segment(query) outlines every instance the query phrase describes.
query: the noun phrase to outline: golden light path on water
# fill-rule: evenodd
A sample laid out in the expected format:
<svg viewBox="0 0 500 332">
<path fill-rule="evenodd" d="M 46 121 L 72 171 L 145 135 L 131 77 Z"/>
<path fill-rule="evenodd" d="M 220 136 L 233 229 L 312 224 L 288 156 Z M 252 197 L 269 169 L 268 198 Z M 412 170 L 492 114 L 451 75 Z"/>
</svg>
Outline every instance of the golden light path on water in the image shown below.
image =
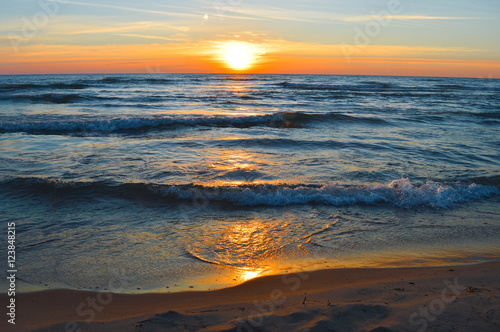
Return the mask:
<svg viewBox="0 0 500 332">
<path fill-rule="evenodd" d="M 468 251 L 452 244 L 436 246 L 420 247 L 400 246 L 397 251 L 392 248 L 359 244 L 351 243 L 349 235 L 342 230 L 337 219 L 328 224 L 316 224 L 316 215 L 312 214 L 304 215 L 302 220 L 298 220 L 284 208 L 281 216 L 268 219 L 259 218 L 250 211 L 238 220 L 229 221 L 223 220 L 207 225 L 200 225 L 193 235 L 197 239 L 196 243 L 191 242 L 188 247 L 193 256 L 216 267 L 216 272 L 202 276 L 198 279 L 193 279 L 192 283 L 214 289 L 235 285 L 263 276 L 331 268 L 387 267 L 432 266 L 444 266 L 454 264 L 477 263 L 473 258 L 477 253 L 491 251 L 491 247 L 477 248 Z M 353 214 L 363 219 L 371 216 L 362 216 L 361 208 L 349 207 Z M 307 229 L 312 229 L 319 226 L 319 230 L 311 232 L 309 236 L 302 236 Z M 323 247 L 322 232 L 326 234 L 325 240 L 332 248 Z M 354 225 L 347 228 L 355 229 Z M 435 213 L 430 211 L 431 216 Z M 500 251 L 498 246 L 496 252 Z"/>
<path fill-rule="evenodd" d="M 254 270 L 248 269 L 249 270 L 242 269 L 241 276 L 242 281 L 247 281 L 253 279 L 257 277 L 262 273 L 262 269 L 258 269 Z"/>
<path fill-rule="evenodd" d="M 191 282 L 214 289 L 234 285 L 262 276 L 328 268 L 404 266 L 419 266 L 424 264 L 437 265 L 447 265 L 452 260 L 460 260 L 462 255 L 438 248 L 417 252 L 411 249 L 400 248 L 399 253 L 381 247 L 368 251 L 364 247 L 346 254 L 343 251 L 349 247 L 336 247 L 336 241 L 350 245 L 348 233 L 359 227 L 353 225 L 337 230 L 340 223 L 336 215 L 330 223 L 318 222 L 318 210 L 324 210 L 333 215 L 340 209 L 336 207 L 313 208 L 311 213 L 303 215 L 301 220 L 297 220 L 287 207 L 281 208 L 281 212 L 268 219 L 262 218 L 260 214 L 265 207 L 257 207 L 253 209 L 246 209 L 243 216 L 237 220 L 212 219 L 209 223 L 202 222 L 188 232 L 190 236 L 186 243 L 187 251 L 196 259 L 219 267 L 216 273 L 209 273 Z M 262 184 L 277 184 L 280 180 L 270 181 L 262 180 L 263 176 L 259 174 L 257 181 L 251 174 L 261 171 L 262 165 L 271 164 L 265 158 L 265 154 L 237 149 L 232 150 L 215 148 L 209 151 L 203 162 L 212 180 L 199 183 L 214 188 Z M 331 242 L 332 248 L 325 247 L 320 235 L 323 231 L 329 235 L 324 239 Z M 362 217 L 363 213 L 359 207 L 350 207 L 349 210 L 359 210 L 360 219 L 374 217 L 369 215 Z M 221 136 L 220 140 L 238 140 L 241 136 Z M 443 251 L 442 260 L 435 258 L 438 251 Z M 357 229 L 363 231 L 363 227 Z"/>
</svg>

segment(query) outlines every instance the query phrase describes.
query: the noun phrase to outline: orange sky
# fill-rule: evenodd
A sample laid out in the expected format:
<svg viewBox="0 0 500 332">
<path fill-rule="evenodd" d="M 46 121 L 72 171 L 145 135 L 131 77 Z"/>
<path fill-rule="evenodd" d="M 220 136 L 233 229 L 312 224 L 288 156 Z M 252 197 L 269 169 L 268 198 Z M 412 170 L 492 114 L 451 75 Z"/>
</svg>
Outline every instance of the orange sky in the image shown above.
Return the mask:
<svg viewBox="0 0 500 332">
<path fill-rule="evenodd" d="M 218 58 L 216 46 L 198 45 L 183 46 L 175 50 L 164 45 L 150 45 L 104 46 L 92 47 L 70 46 L 44 47 L 40 46 L 26 47 L 22 53 L 4 57 L 0 69 L 3 74 L 65 73 L 183 73 L 258 73 L 299 74 L 303 73 L 316 74 L 364 75 L 438 76 L 461 77 L 500 77 L 500 61 L 443 59 L 416 57 L 407 57 L 429 52 L 412 49 L 398 49 L 394 46 L 389 53 L 398 57 L 384 57 L 384 50 L 373 47 L 365 52 L 366 57 L 354 56 L 348 59 L 342 53 L 340 46 L 334 47 L 309 55 L 293 54 L 293 48 L 301 45 L 288 45 L 281 43 L 279 50 L 263 51 L 263 54 L 254 55 L 254 61 L 249 68 L 238 70 L 231 69 L 226 61 Z M 291 46 L 285 50 L 283 46 Z"/>
</svg>

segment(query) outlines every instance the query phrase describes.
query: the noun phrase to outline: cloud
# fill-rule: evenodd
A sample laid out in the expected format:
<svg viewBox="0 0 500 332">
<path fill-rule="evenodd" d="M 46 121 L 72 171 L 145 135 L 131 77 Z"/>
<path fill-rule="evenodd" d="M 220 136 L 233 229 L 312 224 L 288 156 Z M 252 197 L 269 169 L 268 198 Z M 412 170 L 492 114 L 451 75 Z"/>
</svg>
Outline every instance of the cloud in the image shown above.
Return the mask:
<svg viewBox="0 0 500 332">
<path fill-rule="evenodd" d="M 372 21 L 377 19 L 390 20 L 454 20 L 475 19 L 471 17 L 452 17 L 436 16 L 414 15 L 367 15 L 363 16 L 358 16 L 350 17 L 342 19 L 342 21 L 351 22 L 359 22 Z"/>
<path fill-rule="evenodd" d="M 185 41 L 185 39 L 175 38 L 164 37 L 158 36 L 154 36 L 135 34 L 118 34 L 116 35 L 123 36 L 134 37 L 150 39 L 155 39 L 171 41 Z"/>
<path fill-rule="evenodd" d="M 11 42 L 11 40 L 18 40 L 22 38 L 23 37 L 14 34 L 10 36 L 0 36 L 0 43 L 7 42 Z"/>
<path fill-rule="evenodd" d="M 102 4 L 88 3 L 72 1 L 64 0 L 48 0 L 53 2 L 70 4 L 95 7 L 108 8 L 123 10 L 128 11 L 156 14 L 170 16 L 193 17 L 198 17 L 200 14 L 188 13 L 170 12 L 154 10 L 145 9 L 128 7 L 122 6 Z"/>
<path fill-rule="evenodd" d="M 315 11 L 300 9 L 291 9 L 271 7 L 264 8 L 262 7 L 253 8 L 249 6 L 240 7 L 232 6 L 234 7 L 227 6 L 229 7 L 221 7 L 216 8 L 214 16 L 221 18 L 269 21 L 279 21 L 302 22 L 316 23 L 321 22 L 325 23 L 330 22 L 336 16 L 328 12 Z"/>
<path fill-rule="evenodd" d="M 81 30 L 77 31 L 73 31 L 65 34 L 71 35 L 82 34 L 105 33 L 110 33 L 131 30 L 139 30 L 148 29 L 154 27 L 161 27 L 165 25 L 160 23 L 142 22 L 138 22 L 127 26 L 107 27 L 94 28 Z"/>
<path fill-rule="evenodd" d="M 186 32 L 190 30 L 190 27 L 184 26 L 171 26 L 171 28 L 179 31 Z"/>
</svg>

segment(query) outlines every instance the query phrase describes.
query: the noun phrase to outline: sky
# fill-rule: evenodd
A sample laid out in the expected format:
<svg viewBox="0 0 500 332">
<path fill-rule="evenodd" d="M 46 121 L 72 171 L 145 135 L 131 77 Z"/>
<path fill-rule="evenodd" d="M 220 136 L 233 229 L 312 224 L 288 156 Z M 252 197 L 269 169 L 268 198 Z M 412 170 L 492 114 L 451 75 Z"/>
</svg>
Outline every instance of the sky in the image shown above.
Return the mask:
<svg viewBox="0 0 500 332">
<path fill-rule="evenodd" d="M 141 0 L 3 0 L 0 15 L 0 74 L 91 73 L 259 73 L 426 76 L 500 78 L 500 44 L 497 39 L 500 29 L 500 1 L 496 0 L 259 0 L 189 0 L 178 1 Z"/>
</svg>

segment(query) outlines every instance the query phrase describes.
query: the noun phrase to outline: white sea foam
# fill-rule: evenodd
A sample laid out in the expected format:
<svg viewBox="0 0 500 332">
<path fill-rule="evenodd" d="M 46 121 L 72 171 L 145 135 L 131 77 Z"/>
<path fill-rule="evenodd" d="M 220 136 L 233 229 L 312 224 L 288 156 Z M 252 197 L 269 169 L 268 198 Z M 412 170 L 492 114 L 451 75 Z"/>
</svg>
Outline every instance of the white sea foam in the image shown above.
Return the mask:
<svg viewBox="0 0 500 332">
<path fill-rule="evenodd" d="M 4 180 L 4 185 L 9 183 L 14 187 L 30 186 L 34 183 L 41 185 L 48 185 L 57 189 L 81 190 L 92 189 L 92 193 L 115 194 L 121 195 L 125 193 L 134 194 L 149 192 L 163 196 L 167 199 L 224 202 L 240 206 L 281 206 L 315 204 L 342 206 L 354 205 L 389 206 L 404 208 L 424 207 L 448 209 L 465 202 L 484 199 L 500 194 L 500 188 L 496 186 L 456 182 L 452 184 L 445 184 L 438 182 L 428 181 L 420 185 L 412 184 L 408 178 L 395 180 L 388 184 L 350 185 L 338 184 L 316 185 L 309 184 L 295 185 L 290 184 L 224 185 L 167 184 L 135 183 L 109 184 L 101 182 L 75 182 L 52 179 L 26 178 L 20 178 L 16 180 Z"/>
<path fill-rule="evenodd" d="M 485 198 L 500 193 L 497 187 L 472 184 L 468 185 L 459 183 L 448 185 L 430 181 L 420 186 L 413 185 L 408 179 L 396 180 L 387 185 L 378 184 L 374 185 L 350 186 L 334 184 L 319 187 L 307 186 L 265 185 L 251 186 L 217 187 L 191 186 L 164 186 L 159 189 L 160 194 L 180 199 L 205 199 L 211 201 L 223 201 L 242 206 L 254 206 L 258 205 L 281 206 L 300 204 L 324 204 L 337 206 L 352 205 L 387 205 L 408 208 L 423 206 L 435 208 L 450 208 L 459 203 Z"/>
</svg>

